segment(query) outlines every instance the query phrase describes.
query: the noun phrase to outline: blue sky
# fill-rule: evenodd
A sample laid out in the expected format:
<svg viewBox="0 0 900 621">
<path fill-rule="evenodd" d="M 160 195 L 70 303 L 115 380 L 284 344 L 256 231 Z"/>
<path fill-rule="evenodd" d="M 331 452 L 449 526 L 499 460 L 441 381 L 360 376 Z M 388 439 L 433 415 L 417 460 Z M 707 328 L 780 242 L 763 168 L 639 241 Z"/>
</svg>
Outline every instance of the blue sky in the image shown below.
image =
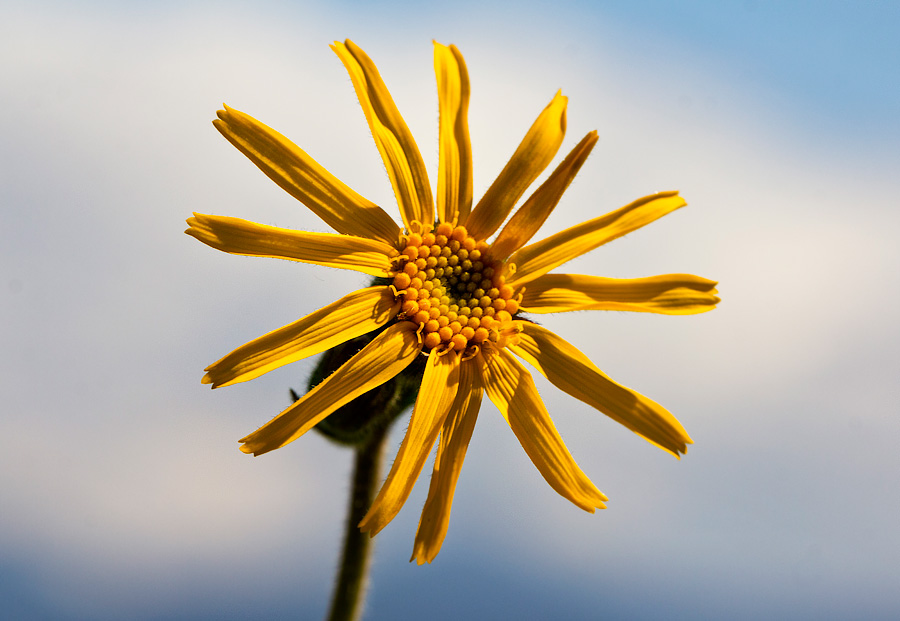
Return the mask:
<svg viewBox="0 0 900 621">
<path fill-rule="evenodd" d="M 547 318 L 544 324 L 576 343 L 609 375 L 664 404 L 684 423 L 696 443 L 679 462 L 540 380 L 537 384 L 566 443 L 583 469 L 610 498 L 609 509 L 589 516 L 556 495 L 541 479 L 492 405 L 484 406 L 459 484 L 447 541 L 431 567 L 407 564 L 426 487 L 421 481 L 399 517 L 376 538 L 376 557 L 366 618 L 651 618 L 896 618 L 900 610 L 894 575 L 900 552 L 898 420 L 898 183 L 900 127 L 898 4 L 885 2 L 457 3 L 452 7 L 414 3 L 67 3 L 5 2 L 0 39 L 0 382 L 6 405 L 0 420 L 0 594 L 12 619 L 318 618 L 328 605 L 351 455 L 313 434 L 257 460 L 239 453 L 236 441 L 286 406 L 288 386 L 301 387 L 313 363 L 306 360 L 248 383 L 213 391 L 199 383 L 203 367 L 243 343 L 364 285 L 364 277 L 305 265 L 223 255 L 182 234 L 191 211 L 229 215 L 292 228 L 325 231 L 322 223 L 258 172 L 209 125 L 223 101 L 280 130 L 360 193 L 394 213 L 392 193 L 347 76 L 327 44 L 349 36 L 374 58 L 436 179 L 437 119 L 431 40 L 457 44 L 466 57 L 472 81 L 471 124 L 477 196 L 487 188 L 539 111 L 560 87 L 569 98 L 567 149 L 589 130 L 599 130 L 599 144 L 543 230 L 549 234 L 658 190 L 679 189 L 691 206 L 575 261 L 569 271 L 624 277 L 688 271 L 719 280 L 723 304 L 713 313 L 690 317 L 581 313 Z M 390 446 L 398 447 L 404 425 L 397 425 Z"/>
</svg>

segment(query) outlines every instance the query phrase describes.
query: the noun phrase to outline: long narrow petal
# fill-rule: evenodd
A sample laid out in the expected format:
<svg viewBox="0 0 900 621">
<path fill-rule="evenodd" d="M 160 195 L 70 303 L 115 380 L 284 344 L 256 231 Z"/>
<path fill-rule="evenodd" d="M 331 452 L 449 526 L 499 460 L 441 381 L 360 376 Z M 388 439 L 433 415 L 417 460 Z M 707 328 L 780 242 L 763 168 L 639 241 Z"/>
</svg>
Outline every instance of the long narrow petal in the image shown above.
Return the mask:
<svg viewBox="0 0 900 621">
<path fill-rule="evenodd" d="M 541 113 L 524 138 L 510 160 L 476 206 L 465 223 L 470 234 L 479 239 L 485 239 L 494 233 L 507 217 L 515 204 L 533 182 L 550 163 L 561 145 L 565 134 L 567 98 L 558 93 Z"/>
<path fill-rule="evenodd" d="M 526 288 L 520 307 L 529 313 L 550 313 L 581 310 L 609 310 L 647 312 L 674 315 L 682 315 L 702 313 L 713 309 L 720 300 L 716 295 L 716 282 L 688 274 L 673 274 L 631 279 L 618 279 L 584 275 L 564 274 L 546 274 L 530 282 Z"/>
<path fill-rule="evenodd" d="M 189 227 L 185 232 L 211 247 L 232 254 L 278 258 L 358 271 L 375 276 L 385 276 L 391 265 L 391 259 L 398 255 L 396 248 L 381 241 L 348 235 L 299 231 L 259 224 L 236 218 L 195 213 L 193 217 L 187 220 Z"/>
<path fill-rule="evenodd" d="M 374 536 L 394 518 L 410 494 L 455 399 L 459 379 L 460 357 L 454 350 L 442 355 L 433 349 L 429 356 L 421 386 L 406 434 L 387 478 L 368 512 L 360 524 L 360 529 Z"/>
<path fill-rule="evenodd" d="M 335 42 L 332 48 L 346 67 L 393 186 L 403 220 L 407 229 L 414 220 L 429 225 L 435 220 L 431 190 L 424 162 L 411 133 L 399 112 L 375 65 L 365 52 L 348 39 L 345 43 Z"/>
<path fill-rule="evenodd" d="M 675 191 L 658 193 L 641 198 L 613 212 L 572 227 L 536 243 L 524 247 L 510 257 L 509 263 L 516 265 L 516 271 L 506 279 L 512 285 L 522 285 L 546 273 L 564 263 L 643 226 L 687 204 Z"/>
<path fill-rule="evenodd" d="M 567 188 L 573 180 L 598 140 L 597 131 L 592 131 L 586 135 L 549 177 L 516 212 L 503 228 L 492 246 L 491 254 L 494 260 L 503 260 L 530 240 L 539 229 L 556 206 Z"/>
<path fill-rule="evenodd" d="M 390 289 L 384 286 L 374 286 L 354 292 L 329 305 L 290 324 L 256 339 L 238 348 L 205 369 L 207 373 L 201 381 L 216 388 L 250 380 L 277 368 L 327 350 L 339 344 L 372 331 L 384 324 L 398 313 L 400 305 L 399 301 L 395 301 Z"/>
<path fill-rule="evenodd" d="M 545 479 L 555 491 L 586 511 L 593 513 L 596 508 L 605 508 L 607 497 L 598 490 L 577 465 L 559 435 L 537 391 L 531 376 L 517 360 L 505 348 L 496 353 L 486 355 L 478 354 L 482 361 L 483 384 L 489 397 L 506 419 L 527 454 Z"/>
<path fill-rule="evenodd" d="M 371 389 L 391 379 L 402 371 L 418 356 L 421 348 L 413 322 L 402 321 L 389 327 L 330 376 L 269 422 L 241 440 L 241 452 L 259 455 L 281 447 L 300 437 L 335 410 Z"/>
<path fill-rule="evenodd" d="M 459 390 L 442 429 L 429 490 L 418 527 L 411 561 L 417 559 L 418 564 L 431 563 L 439 552 L 447 531 L 455 488 L 478 415 L 483 393 L 477 368 L 472 362 L 463 362 L 460 367 Z"/>
<path fill-rule="evenodd" d="M 438 90 L 439 112 L 439 160 L 436 204 L 438 221 L 449 222 L 456 216 L 459 223 L 464 223 L 470 213 L 473 199 L 472 157 L 467 116 L 470 91 L 468 73 L 463 57 L 454 45 L 447 47 L 434 41 L 434 63 Z"/>
<path fill-rule="evenodd" d="M 582 352 L 554 333 L 536 324 L 521 322 L 523 330 L 519 335 L 519 344 L 510 349 L 537 369 L 561 390 L 597 409 L 654 444 L 678 457 L 687 451 L 686 445 L 693 443 L 684 428 L 670 413 L 657 403 L 615 382 L 598 369 Z"/>
<path fill-rule="evenodd" d="M 397 244 L 399 228 L 389 215 L 376 205 L 361 196 L 337 179 L 300 148 L 281 134 L 246 114 L 226 106 L 224 110 L 217 111 L 219 119 L 212 121 L 217 129 L 272 180 L 301 202 L 335 230 L 340 233 L 375 239 L 391 244 Z"/>
</svg>

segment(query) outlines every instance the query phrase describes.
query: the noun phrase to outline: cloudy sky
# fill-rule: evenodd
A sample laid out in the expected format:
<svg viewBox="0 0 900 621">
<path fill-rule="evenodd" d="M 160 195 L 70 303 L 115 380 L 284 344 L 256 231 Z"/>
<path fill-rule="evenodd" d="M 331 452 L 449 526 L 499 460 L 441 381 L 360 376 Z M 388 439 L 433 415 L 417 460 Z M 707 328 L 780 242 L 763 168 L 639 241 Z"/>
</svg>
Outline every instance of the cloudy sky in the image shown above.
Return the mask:
<svg viewBox="0 0 900 621">
<path fill-rule="evenodd" d="M 350 37 L 375 59 L 436 180 L 437 114 L 431 40 L 457 44 L 469 64 L 476 197 L 485 190 L 556 89 L 569 96 L 567 151 L 588 131 L 598 129 L 600 142 L 544 229 L 549 234 L 658 190 L 679 189 L 691 206 L 575 261 L 566 271 L 623 277 L 686 271 L 719 280 L 723 304 L 711 314 L 683 317 L 591 312 L 547 317 L 545 325 L 578 344 L 606 373 L 669 407 L 696 441 L 680 462 L 544 382 L 537 382 L 558 428 L 581 467 L 610 498 L 608 509 L 589 516 L 561 498 L 542 480 L 493 406 L 484 406 L 459 484 L 448 537 L 436 562 L 423 568 L 407 563 L 427 486 L 423 477 L 402 513 L 378 536 L 367 618 L 622 618 L 897 617 L 900 501 L 899 333 L 900 109 L 898 5 L 890 2 L 573 2 L 362 3 L 358 2 L 65 2 L 7 0 L 0 5 L 0 424 L 0 596 L 11 619 L 158 619 L 321 618 L 328 604 L 352 455 L 314 434 L 257 459 L 239 453 L 237 441 L 288 405 L 287 388 L 303 386 L 313 362 L 297 363 L 245 384 L 213 391 L 199 382 L 204 367 L 239 345 L 365 285 L 366 276 L 318 267 L 220 254 L 181 233 L 192 211 L 229 215 L 296 229 L 325 230 L 323 223 L 267 179 L 209 124 L 223 101 L 280 130 L 353 188 L 396 216 L 392 192 L 346 73 L 328 43 Z M 405 425 L 399 424 L 388 447 L 397 448 Z"/>
</svg>

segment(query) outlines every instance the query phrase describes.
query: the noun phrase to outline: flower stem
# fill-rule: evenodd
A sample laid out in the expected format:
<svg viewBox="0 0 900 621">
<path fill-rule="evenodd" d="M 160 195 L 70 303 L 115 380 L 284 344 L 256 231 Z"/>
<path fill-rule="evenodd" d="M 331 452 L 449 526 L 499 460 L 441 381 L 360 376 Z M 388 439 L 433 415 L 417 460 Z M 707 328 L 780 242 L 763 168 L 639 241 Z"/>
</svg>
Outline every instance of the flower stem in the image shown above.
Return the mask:
<svg viewBox="0 0 900 621">
<path fill-rule="evenodd" d="M 355 461 L 343 550 L 339 574 L 332 601 L 328 620 L 333 621 L 355 621 L 361 614 L 365 597 L 366 584 L 373 541 L 367 533 L 362 533 L 358 526 L 374 499 L 376 487 L 379 480 L 388 425 L 374 430 L 369 439 L 355 448 Z"/>
</svg>

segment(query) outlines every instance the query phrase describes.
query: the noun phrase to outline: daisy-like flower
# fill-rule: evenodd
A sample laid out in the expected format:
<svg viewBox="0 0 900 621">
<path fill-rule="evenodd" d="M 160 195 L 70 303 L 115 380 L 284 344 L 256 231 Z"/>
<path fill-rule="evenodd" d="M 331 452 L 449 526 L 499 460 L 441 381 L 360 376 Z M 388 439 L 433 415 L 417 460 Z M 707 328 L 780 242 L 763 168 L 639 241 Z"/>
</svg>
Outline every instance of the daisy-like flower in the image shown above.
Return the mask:
<svg viewBox="0 0 900 621">
<path fill-rule="evenodd" d="M 282 229 L 228 217 L 195 214 L 186 233 L 215 248 L 232 254 L 273 257 L 357 271 L 384 279 L 381 284 L 356 291 L 315 312 L 244 345 L 208 367 L 202 382 L 218 387 L 242 382 L 373 331 L 381 330 L 361 351 L 274 419 L 241 440 L 241 450 L 258 456 L 294 441 L 340 407 L 399 374 L 419 356 L 427 356 L 423 378 L 405 435 L 388 476 L 359 528 L 374 536 L 399 513 L 434 445 L 438 445 L 430 487 L 416 535 L 413 556 L 419 564 L 435 559 L 447 531 L 453 494 L 484 393 L 499 409 L 534 465 L 554 490 L 582 509 L 594 513 L 607 499 L 572 460 L 520 358 L 562 389 L 677 457 L 691 441 L 681 424 L 659 404 L 611 380 L 572 344 L 521 315 L 587 310 L 619 310 L 689 315 L 710 310 L 718 303 L 714 281 L 681 273 L 626 280 L 550 272 L 564 263 L 643 226 L 687 204 L 675 191 L 654 194 L 528 245 L 596 144 L 597 132 L 589 132 L 507 221 L 516 203 L 556 155 L 565 134 L 567 98 L 558 93 L 543 110 L 493 184 L 473 208 L 472 156 L 467 121 L 470 83 L 460 50 L 434 43 L 439 105 L 439 168 L 434 199 L 421 153 L 371 59 L 350 40 L 331 46 L 346 67 L 393 186 L 402 220 L 401 227 L 382 209 L 350 189 L 284 136 L 244 113 L 225 107 L 214 122 L 217 129 L 264 173 L 326 222 L 337 233 L 317 233 Z"/>
</svg>

